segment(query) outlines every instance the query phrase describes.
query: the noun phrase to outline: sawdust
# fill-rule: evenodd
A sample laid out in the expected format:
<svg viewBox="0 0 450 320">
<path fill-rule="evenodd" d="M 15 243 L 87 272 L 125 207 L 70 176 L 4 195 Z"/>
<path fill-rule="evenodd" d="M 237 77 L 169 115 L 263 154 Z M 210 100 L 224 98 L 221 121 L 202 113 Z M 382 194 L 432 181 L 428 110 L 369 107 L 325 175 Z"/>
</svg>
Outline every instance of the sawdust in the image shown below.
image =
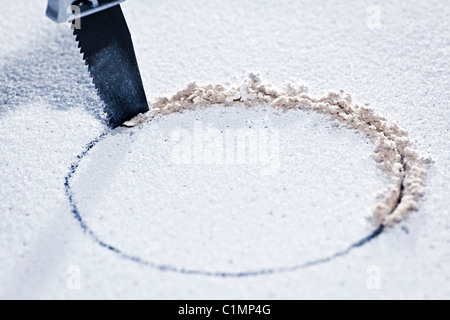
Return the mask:
<svg viewBox="0 0 450 320">
<path fill-rule="evenodd" d="M 229 105 L 237 103 L 249 107 L 264 104 L 280 109 L 286 110 L 290 109 L 311 110 L 324 114 L 348 128 L 355 129 L 371 138 L 375 146 L 375 157 L 381 168 L 390 180 L 390 184 L 380 199 L 373 212 L 374 222 L 378 225 L 391 226 L 400 221 L 411 212 L 417 209 L 425 187 L 426 171 L 425 162 L 414 149 L 407 133 L 394 124 L 390 124 L 385 118 L 377 114 L 366 105 L 359 105 L 353 102 L 351 96 L 342 91 L 338 92 L 331 92 L 321 97 L 314 97 L 309 94 L 306 87 L 289 85 L 285 88 L 280 90 L 263 83 L 257 75 L 251 73 L 248 79 L 239 87 L 228 87 L 210 84 L 202 87 L 193 82 L 171 97 L 160 98 L 151 104 L 151 111 L 145 114 L 141 114 L 123 125 L 130 127 L 137 126 L 157 115 L 165 115 L 187 109 L 195 109 L 215 105 Z"/>
</svg>

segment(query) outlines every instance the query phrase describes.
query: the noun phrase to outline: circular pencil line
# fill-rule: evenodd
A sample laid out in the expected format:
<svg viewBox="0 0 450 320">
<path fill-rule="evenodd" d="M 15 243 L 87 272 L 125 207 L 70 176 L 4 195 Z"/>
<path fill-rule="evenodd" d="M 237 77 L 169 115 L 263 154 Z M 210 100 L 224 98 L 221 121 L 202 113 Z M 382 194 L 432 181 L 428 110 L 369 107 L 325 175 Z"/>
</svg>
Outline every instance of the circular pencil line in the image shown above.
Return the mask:
<svg viewBox="0 0 450 320">
<path fill-rule="evenodd" d="M 385 228 L 393 225 L 418 208 L 419 200 L 423 193 L 426 177 L 425 162 L 413 148 L 406 132 L 391 124 L 383 117 L 374 113 L 370 108 L 353 103 L 351 97 L 343 92 L 332 92 L 322 97 L 316 98 L 307 94 L 307 89 L 303 86 L 294 87 L 290 85 L 283 90 L 277 90 L 264 83 L 255 74 L 250 74 L 248 80 L 238 87 L 228 87 L 217 85 L 198 86 L 195 82 L 171 97 L 160 98 L 152 104 L 152 110 L 123 124 L 127 127 L 132 127 L 148 121 L 157 115 L 163 115 L 190 109 L 197 109 L 210 105 L 222 105 L 241 104 L 245 106 L 255 106 L 259 104 L 266 104 L 278 109 L 289 110 L 293 109 L 313 111 L 324 114 L 348 128 L 357 130 L 371 139 L 375 146 L 376 159 L 384 173 L 390 178 L 391 182 L 387 191 L 377 205 L 373 215 L 378 227 L 370 234 L 344 249 L 326 257 L 292 266 L 241 272 L 223 272 L 199 270 L 160 264 L 130 255 L 100 239 L 87 225 L 78 209 L 71 186 L 72 178 L 76 173 L 80 163 L 97 144 L 108 136 L 112 131 L 108 130 L 89 143 L 73 164 L 65 180 L 66 195 L 70 203 L 74 217 L 79 223 L 81 228 L 98 244 L 125 259 L 163 271 L 169 271 L 184 274 L 223 277 L 238 277 L 253 276 L 293 271 L 322 264 L 348 254 L 353 250 L 366 244 L 380 235 Z"/>
<path fill-rule="evenodd" d="M 383 232 L 384 227 L 380 226 L 367 236 L 352 244 L 347 248 L 325 257 L 292 266 L 257 270 L 250 271 L 234 272 L 208 271 L 178 267 L 171 265 L 160 264 L 140 258 L 140 257 L 127 254 L 118 248 L 104 241 L 96 235 L 92 229 L 87 225 L 79 211 L 73 193 L 71 183 L 73 177 L 76 173 L 81 162 L 98 143 L 106 138 L 111 131 L 109 129 L 87 144 L 86 148 L 82 153 L 78 155 L 76 161 L 71 165 L 70 170 L 65 179 L 65 191 L 71 207 L 71 211 L 74 217 L 78 222 L 82 230 L 91 237 L 93 241 L 102 247 L 116 254 L 121 258 L 162 271 L 169 272 L 173 272 L 188 275 L 197 275 L 215 277 L 241 277 L 258 276 L 278 273 L 291 272 L 329 262 L 334 259 L 348 254 L 355 249 L 361 247 L 377 237 Z"/>
</svg>

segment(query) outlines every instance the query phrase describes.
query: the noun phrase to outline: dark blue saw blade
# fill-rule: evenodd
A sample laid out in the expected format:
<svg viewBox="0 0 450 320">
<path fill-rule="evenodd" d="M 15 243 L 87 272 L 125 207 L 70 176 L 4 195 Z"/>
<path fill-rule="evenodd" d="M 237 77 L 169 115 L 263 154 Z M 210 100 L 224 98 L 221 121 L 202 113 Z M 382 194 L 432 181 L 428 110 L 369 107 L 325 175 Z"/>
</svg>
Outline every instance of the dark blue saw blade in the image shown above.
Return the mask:
<svg viewBox="0 0 450 320">
<path fill-rule="evenodd" d="M 80 19 L 80 29 L 75 29 L 74 34 L 79 44 L 80 50 L 87 65 L 100 97 L 104 102 L 109 126 L 115 128 L 139 114 L 147 112 L 149 108 L 137 62 L 130 33 L 121 9 L 120 5 L 115 6 Z"/>
</svg>

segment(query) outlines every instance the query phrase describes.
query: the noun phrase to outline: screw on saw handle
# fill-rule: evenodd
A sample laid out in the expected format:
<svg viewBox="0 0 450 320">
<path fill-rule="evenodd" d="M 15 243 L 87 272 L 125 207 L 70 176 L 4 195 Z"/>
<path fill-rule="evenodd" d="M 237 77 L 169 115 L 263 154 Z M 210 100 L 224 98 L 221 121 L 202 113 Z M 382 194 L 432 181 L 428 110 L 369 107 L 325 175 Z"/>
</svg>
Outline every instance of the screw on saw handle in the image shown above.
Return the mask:
<svg viewBox="0 0 450 320">
<path fill-rule="evenodd" d="M 108 9 L 125 1 L 126 0 L 80 0 L 76 1 L 72 0 L 49 0 L 48 3 L 46 14 L 49 18 L 56 22 L 60 23 L 65 22 L 79 18 L 84 17 L 97 12 Z M 75 7 L 78 10 L 74 10 Z"/>
</svg>

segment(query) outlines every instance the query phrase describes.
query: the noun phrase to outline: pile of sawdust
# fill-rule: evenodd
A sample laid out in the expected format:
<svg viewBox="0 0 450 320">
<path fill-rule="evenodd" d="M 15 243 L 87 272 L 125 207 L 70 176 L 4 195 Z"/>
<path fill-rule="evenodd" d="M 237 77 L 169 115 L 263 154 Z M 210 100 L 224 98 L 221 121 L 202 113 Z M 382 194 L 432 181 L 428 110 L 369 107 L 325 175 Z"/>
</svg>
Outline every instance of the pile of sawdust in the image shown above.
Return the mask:
<svg viewBox="0 0 450 320">
<path fill-rule="evenodd" d="M 408 214 L 418 208 L 419 201 L 424 189 L 426 176 L 425 162 L 413 148 L 412 143 L 409 139 L 407 133 L 394 124 L 390 124 L 384 117 L 376 114 L 367 105 L 361 106 L 353 102 L 350 96 L 342 91 L 338 92 L 331 92 L 322 97 L 314 97 L 309 94 L 306 87 L 289 85 L 283 90 L 273 88 L 269 85 L 262 83 L 258 76 L 250 74 L 248 79 L 239 87 L 228 87 L 210 84 L 205 86 L 199 86 L 193 83 L 169 98 L 160 98 L 151 104 L 151 111 L 145 114 L 141 114 L 123 125 L 131 127 L 141 124 L 155 116 L 177 112 L 181 110 L 201 108 L 212 105 L 223 105 L 240 104 L 249 107 L 264 104 L 280 109 L 289 109 L 312 110 L 326 115 L 348 128 L 355 129 L 371 138 L 375 146 L 376 159 L 391 182 L 376 206 L 373 214 L 376 225 L 391 226 L 400 221 Z"/>
</svg>

